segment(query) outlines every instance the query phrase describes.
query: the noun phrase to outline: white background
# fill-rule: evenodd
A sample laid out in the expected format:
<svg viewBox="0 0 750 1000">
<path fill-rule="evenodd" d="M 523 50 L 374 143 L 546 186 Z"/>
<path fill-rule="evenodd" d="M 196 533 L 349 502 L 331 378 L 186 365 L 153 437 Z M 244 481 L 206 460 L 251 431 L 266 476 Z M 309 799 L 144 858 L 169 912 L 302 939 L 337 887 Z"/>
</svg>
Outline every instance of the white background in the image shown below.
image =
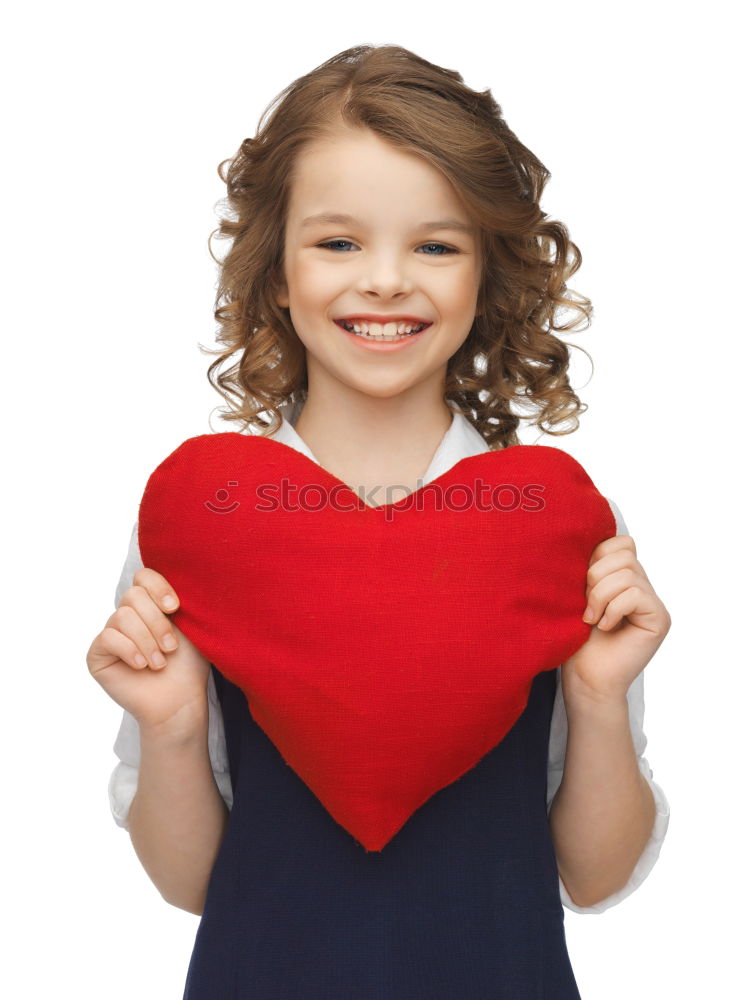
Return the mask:
<svg viewBox="0 0 750 1000">
<path fill-rule="evenodd" d="M 146 479 L 158 463 L 188 436 L 232 428 L 210 412 L 222 402 L 205 377 L 210 359 L 196 345 L 213 346 L 216 269 L 206 245 L 224 189 L 215 167 L 256 130 L 261 112 L 282 88 L 343 48 L 367 42 L 400 44 L 461 74 L 474 89 L 491 88 L 511 127 L 553 173 L 541 207 L 567 225 L 585 260 L 571 284 L 595 302 L 593 328 L 566 338 L 587 348 L 596 365 L 574 350 L 574 385 L 589 407 L 578 433 L 553 440 L 583 462 L 601 491 L 619 504 L 650 579 L 672 615 L 673 629 L 646 670 L 646 755 L 672 806 L 670 829 L 657 865 L 636 893 L 602 915 L 565 914 L 570 953 L 583 999 L 740 997 L 747 987 L 747 856 L 745 728 L 747 708 L 745 489 L 747 424 L 746 85 L 739 4 L 553 2 L 359 5 L 318 2 L 294 10 L 278 4 L 133 2 L 121 5 L 74 2 L 20 4 L 4 19 L 2 156 L 5 460 L 5 697 L 2 732 L 5 947 L 1 986 L 4 996 L 179 1000 L 199 918 L 164 903 L 111 814 L 106 793 L 121 710 L 88 675 L 85 651 L 114 608 L 114 592 Z"/>
</svg>

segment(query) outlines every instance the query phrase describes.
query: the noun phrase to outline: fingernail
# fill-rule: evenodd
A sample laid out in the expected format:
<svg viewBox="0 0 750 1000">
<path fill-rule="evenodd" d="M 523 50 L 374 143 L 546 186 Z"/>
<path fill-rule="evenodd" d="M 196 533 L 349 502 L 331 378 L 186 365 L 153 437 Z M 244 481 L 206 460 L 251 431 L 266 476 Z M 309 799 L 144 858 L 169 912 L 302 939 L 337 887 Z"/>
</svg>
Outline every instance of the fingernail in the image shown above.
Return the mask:
<svg viewBox="0 0 750 1000">
<path fill-rule="evenodd" d="M 584 611 L 583 620 L 588 622 L 592 620 L 594 616 L 591 607 L 587 607 L 585 613 Z"/>
<path fill-rule="evenodd" d="M 177 603 L 174 597 L 170 596 L 166 596 L 163 600 L 163 608 L 168 609 L 176 607 Z"/>
</svg>

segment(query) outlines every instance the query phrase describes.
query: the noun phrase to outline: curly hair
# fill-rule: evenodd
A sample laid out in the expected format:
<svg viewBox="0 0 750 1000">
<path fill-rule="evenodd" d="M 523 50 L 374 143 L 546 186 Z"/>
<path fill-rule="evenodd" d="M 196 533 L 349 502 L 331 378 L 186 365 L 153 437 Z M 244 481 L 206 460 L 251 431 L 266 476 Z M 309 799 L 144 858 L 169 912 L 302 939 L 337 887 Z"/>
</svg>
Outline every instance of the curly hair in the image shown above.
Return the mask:
<svg viewBox="0 0 750 1000">
<path fill-rule="evenodd" d="M 511 405 L 532 410 L 531 423 L 554 436 L 571 433 L 578 428 L 578 415 L 586 410 L 568 381 L 569 345 L 553 333 L 591 325 L 592 301 L 568 290 L 566 282 L 581 266 L 581 255 L 563 223 L 548 218 L 538 205 L 550 172 L 507 126 L 500 108 L 488 89 L 480 93 L 468 87 L 458 72 L 439 67 L 398 45 L 360 45 L 344 50 L 286 87 L 261 113 L 256 138 L 245 138 L 235 156 L 220 163 L 217 171 L 227 187 L 226 214 L 209 238 L 209 252 L 220 268 L 214 311 L 221 350 L 200 349 L 219 356 L 208 367 L 208 380 L 230 407 L 220 418 L 240 421 L 270 435 L 282 422 L 280 406 L 304 402 L 307 394 L 306 354 L 286 308 L 279 307 L 274 296 L 283 269 L 285 220 L 295 160 L 308 143 L 325 137 L 339 124 L 368 129 L 398 148 L 416 152 L 447 178 L 480 233 L 483 274 L 478 294 L 478 311 L 466 340 L 448 361 L 443 399 L 464 414 L 493 450 L 518 443 L 517 430 L 521 417 Z M 213 256 L 210 241 L 215 236 L 232 241 L 222 261 Z M 239 352 L 233 366 L 222 373 L 218 368 Z M 565 324 L 561 314 L 569 309 L 574 314 Z"/>
</svg>

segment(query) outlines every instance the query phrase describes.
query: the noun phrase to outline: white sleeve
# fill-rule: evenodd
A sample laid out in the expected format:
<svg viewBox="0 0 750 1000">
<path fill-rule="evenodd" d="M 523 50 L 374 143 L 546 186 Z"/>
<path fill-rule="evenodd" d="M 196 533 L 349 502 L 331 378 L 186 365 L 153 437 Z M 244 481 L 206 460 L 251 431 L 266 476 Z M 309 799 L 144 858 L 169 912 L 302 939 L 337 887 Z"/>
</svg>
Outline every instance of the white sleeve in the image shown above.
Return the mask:
<svg viewBox="0 0 750 1000">
<path fill-rule="evenodd" d="M 112 815 L 118 826 L 128 830 L 128 813 L 137 789 L 140 758 L 140 740 L 138 722 L 132 714 L 123 709 L 123 716 L 113 749 L 119 760 L 111 774 L 108 786 L 108 794 Z M 212 672 L 209 672 L 207 691 L 209 711 L 208 724 L 208 742 L 209 754 L 215 779 L 220 792 L 229 809 L 232 809 L 233 797 L 226 745 L 223 716 L 218 700 Z M 115 595 L 115 608 L 119 607 L 122 596 L 132 584 L 134 573 L 143 566 L 138 545 L 137 520 L 132 530 L 129 547 Z"/>
<path fill-rule="evenodd" d="M 647 742 L 643 727 L 645 709 L 644 692 L 644 671 L 640 672 L 627 691 L 630 727 L 639 768 L 652 790 L 656 805 L 656 819 L 650 837 L 626 885 L 603 900 L 589 907 L 580 907 L 572 901 L 561 878 L 559 882 L 561 900 L 567 908 L 579 913 L 601 913 L 622 901 L 639 887 L 655 865 L 668 828 L 670 807 L 663 790 L 653 779 L 653 772 L 647 759 L 643 756 Z M 557 685 L 551 723 L 548 762 L 547 795 L 547 812 L 562 781 L 568 730 L 567 718 L 561 685 L 561 667 L 556 669 Z M 611 499 L 607 498 L 617 522 L 616 534 L 629 534 L 619 509 Z"/>
</svg>

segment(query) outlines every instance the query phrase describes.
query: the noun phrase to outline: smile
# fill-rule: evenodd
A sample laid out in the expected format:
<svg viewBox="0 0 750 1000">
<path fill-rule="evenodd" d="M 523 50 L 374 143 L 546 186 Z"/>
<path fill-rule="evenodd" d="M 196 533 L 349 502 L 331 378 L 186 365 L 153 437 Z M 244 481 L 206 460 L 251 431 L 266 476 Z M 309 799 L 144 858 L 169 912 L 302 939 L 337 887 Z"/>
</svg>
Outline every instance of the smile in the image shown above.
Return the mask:
<svg viewBox="0 0 750 1000">
<path fill-rule="evenodd" d="M 427 334 L 427 330 L 433 323 L 415 323 L 404 321 L 397 323 L 378 324 L 373 321 L 364 321 L 334 320 L 335 324 L 357 349 L 373 353 L 388 353 L 414 349 Z"/>
<path fill-rule="evenodd" d="M 342 320 L 336 320 L 337 325 L 358 337 L 381 342 L 395 342 L 419 334 L 431 324 L 427 322 L 393 321 L 382 323 L 356 319 L 352 321 Z"/>
</svg>

